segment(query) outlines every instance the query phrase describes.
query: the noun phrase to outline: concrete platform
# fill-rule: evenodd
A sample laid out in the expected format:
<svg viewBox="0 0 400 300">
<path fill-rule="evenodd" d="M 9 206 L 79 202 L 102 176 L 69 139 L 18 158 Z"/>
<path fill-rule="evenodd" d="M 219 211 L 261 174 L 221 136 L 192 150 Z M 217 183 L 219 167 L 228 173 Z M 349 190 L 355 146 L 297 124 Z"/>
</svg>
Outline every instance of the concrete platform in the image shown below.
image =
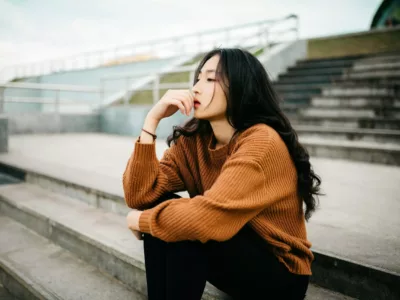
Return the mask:
<svg viewBox="0 0 400 300">
<path fill-rule="evenodd" d="M 389 249 L 400 249 L 400 239 L 394 238 L 400 236 L 400 185 L 400 167 L 376 165 L 340 160 L 313 158 L 312 162 L 315 170 L 323 179 L 323 192 L 327 194 L 320 199 L 321 207 L 311 220 L 309 227 L 311 240 L 315 239 L 313 245 L 319 249 L 324 249 L 357 260 L 363 256 L 366 263 L 394 271 L 400 272 L 400 252 Z M 10 153 L 0 155 L 0 162 L 7 163 L 47 174 L 59 178 L 105 191 L 116 195 L 123 196 L 122 185 L 122 174 L 130 155 L 133 150 L 136 137 L 127 137 L 99 134 L 65 134 L 63 135 L 42 135 L 10 136 Z M 370 255 L 359 255 L 364 253 L 359 247 L 352 248 L 347 244 L 346 235 L 352 236 L 354 232 L 362 233 L 357 239 L 363 240 L 369 244 L 367 252 L 380 253 L 380 256 Z M 324 246 L 334 232 L 343 235 L 339 240 L 331 240 L 335 243 L 328 247 Z M 160 159 L 163 152 L 168 146 L 162 141 L 157 142 L 157 154 Z M 319 236 L 317 228 L 321 226 L 326 230 L 324 236 Z M 382 252 L 382 247 L 388 249 Z M 342 239 L 344 244 L 340 243 Z"/>
<path fill-rule="evenodd" d="M 320 198 L 320 208 L 311 219 L 308 225 L 309 238 L 313 244 L 313 250 L 335 257 L 395 276 L 400 276 L 400 252 L 396 249 L 400 249 L 400 221 L 398 217 L 400 213 L 400 168 L 391 166 L 375 165 L 339 160 L 312 158 L 314 168 L 323 180 L 323 192 L 327 195 Z M 10 153 L 0 155 L 0 162 L 54 177 L 68 182 L 122 197 L 122 173 L 133 148 L 136 137 L 126 137 L 97 134 L 66 134 L 57 135 L 10 136 Z M 160 140 L 157 145 L 157 154 L 160 158 L 167 145 Z"/>
<path fill-rule="evenodd" d="M 7 287 L 13 294 L 22 299 L 70 300 L 85 299 L 146 300 L 144 296 L 130 289 L 125 285 L 88 264 L 66 250 L 54 244 L 8 217 L 0 216 L 0 240 L 8 243 L 3 243 L 0 252 L 0 277 L 3 282 L 7 282 Z"/>
<path fill-rule="evenodd" d="M 54 193 L 31 184 L 23 183 L 0 187 L 0 211 L 9 217 L 0 217 L 0 241 L 5 240 L 9 242 L 9 247 L 19 248 L 23 242 L 19 241 L 23 236 L 25 240 L 34 239 L 40 250 L 46 249 L 50 244 L 53 248 L 60 249 L 59 246 L 69 251 L 84 261 L 83 266 L 87 263 L 107 274 L 111 274 L 132 289 L 146 295 L 146 288 L 143 249 L 143 242 L 135 239 L 127 228 L 125 218 L 101 209 L 95 208 L 73 198 Z M 352 299 L 341 294 L 310 284 L 307 294 L 307 300 L 338 300 Z M 204 300 L 215 300 L 230 299 L 227 296 L 208 284 L 202 298 Z M 72 282 L 65 278 L 64 283 L 64 289 L 68 288 Z M 32 230 L 45 238 L 40 238 L 31 232 Z M 0 266 L 4 255 L 0 252 Z M 144 299 L 138 293 L 138 297 L 128 299 Z M 24 266 L 27 274 L 30 266 Z M 48 251 L 44 250 L 43 257 Z M 29 249 L 24 251 L 29 253 Z"/>
</svg>

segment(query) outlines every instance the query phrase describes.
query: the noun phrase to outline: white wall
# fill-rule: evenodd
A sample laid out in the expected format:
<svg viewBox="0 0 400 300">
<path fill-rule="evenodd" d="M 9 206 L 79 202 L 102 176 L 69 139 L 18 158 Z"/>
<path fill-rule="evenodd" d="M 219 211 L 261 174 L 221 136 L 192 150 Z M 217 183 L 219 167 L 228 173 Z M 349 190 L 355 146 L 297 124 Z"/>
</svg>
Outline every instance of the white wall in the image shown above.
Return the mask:
<svg viewBox="0 0 400 300">
<path fill-rule="evenodd" d="M 299 40 L 292 42 L 283 44 L 273 47 L 267 52 L 259 57 L 259 59 L 263 64 L 267 71 L 272 81 L 276 81 L 279 75 L 286 72 L 287 68 L 294 66 L 297 60 L 304 59 L 307 57 L 307 40 Z"/>
</svg>

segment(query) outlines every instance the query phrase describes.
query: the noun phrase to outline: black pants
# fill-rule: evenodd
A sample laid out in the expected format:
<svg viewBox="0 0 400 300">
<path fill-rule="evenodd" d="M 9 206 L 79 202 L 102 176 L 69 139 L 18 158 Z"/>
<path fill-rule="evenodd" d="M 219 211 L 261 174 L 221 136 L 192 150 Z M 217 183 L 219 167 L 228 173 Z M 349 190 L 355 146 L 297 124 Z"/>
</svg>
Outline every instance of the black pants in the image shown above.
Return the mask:
<svg viewBox="0 0 400 300">
<path fill-rule="evenodd" d="M 149 300 L 201 300 L 206 280 L 235 299 L 244 299 L 248 300 L 259 299 L 304 299 L 309 281 L 309 276 L 296 275 L 289 272 L 285 266 L 273 255 L 265 241 L 253 230 L 247 225 L 231 239 L 223 242 L 210 241 L 204 244 L 196 241 L 187 241 L 168 243 L 147 234 L 144 235 L 144 246 L 146 274 Z M 160 202 L 165 200 L 180 197 L 172 193 L 161 198 Z"/>
</svg>

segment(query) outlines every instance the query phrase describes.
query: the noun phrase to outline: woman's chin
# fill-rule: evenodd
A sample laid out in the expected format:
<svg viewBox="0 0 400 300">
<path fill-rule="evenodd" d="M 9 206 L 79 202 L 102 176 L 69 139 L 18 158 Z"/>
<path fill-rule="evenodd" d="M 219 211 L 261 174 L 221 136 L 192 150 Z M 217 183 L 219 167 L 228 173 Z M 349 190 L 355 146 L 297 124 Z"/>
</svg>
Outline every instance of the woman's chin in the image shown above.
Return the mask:
<svg viewBox="0 0 400 300">
<path fill-rule="evenodd" d="M 200 114 L 198 110 L 195 110 L 193 116 L 194 118 L 198 119 L 202 119 L 201 112 Z"/>
</svg>

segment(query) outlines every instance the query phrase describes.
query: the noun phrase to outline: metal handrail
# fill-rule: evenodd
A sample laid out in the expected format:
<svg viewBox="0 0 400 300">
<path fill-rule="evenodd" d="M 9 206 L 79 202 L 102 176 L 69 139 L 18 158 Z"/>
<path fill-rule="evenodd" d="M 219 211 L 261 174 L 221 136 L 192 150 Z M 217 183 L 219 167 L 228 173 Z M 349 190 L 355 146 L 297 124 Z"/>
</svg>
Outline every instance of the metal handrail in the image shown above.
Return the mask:
<svg viewBox="0 0 400 300">
<path fill-rule="evenodd" d="M 124 98 L 127 105 L 128 103 L 128 97 L 132 92 L 141 91 L 153 91 L 153 102 L 158 101 L 160 89 L 188 88 L 192 85 L 197 64 L 179 67 L 172 70 L 168 70 L 153 72 L 144 71 L 142 72 L 119 74 L 115 75 L 103 76 L 100 81 L 100 87 L 93 87 L 69 85 L 49 84 L 27 83 L 13 82 L 5 84 L 0 84 L 0 113 L 4 112 L 4 102 L 42 103 L 52 103 L 43 98 L 27 97 L 9 97 L 5 100 L 4 93 L 5 89 L 9 88 L 16 89 L 31 89 L 55 91 L 56 95 L 54 101 L 56 108 L 56 112 L 59 113 L 60 97 L 60 92 L 68 91 L 71 92 L 95 93 L 100 95 L 100 101 L 99 106 L 101 106 L 104 100 L 105 90 L 105 82 L 111 80 L 135 78 L 136 77 L 150 77 L 153 82 L 140 87 L 131 88 L 127 87 Z M 295 15 L 291 15 L 285 18 L 250 23 L 248 24 L 229 27 L 216 30 L 210 30 L 198 33 L 180 36 L 181 39 L 186 37 L 201 36 L 218 32 L 228 32 L 238 28 L 242 29 L 248 27 L 254 26 L 275 25 L 280 21 L 293 18 L 297 21 L 295 28 L 287 29 L 279 32 L 289 32 L 293 30 L 297 32 L 296 39 L 298 38 L 298 17 Z M 166 74 L 176 73 L 189 72 L 189 81 L 170 83 L 160 83 L 161 77 Z M 246 40 L 263 35 L 267 39 L 271 33 L 267 28 L 260 27 L 256 35 L 244 37 Z M 159 40 L 157 42 L 171 41 L 171 38 Z M 88 104 L 77 100 L 76 104 Z M 270 40 L 262 46 L 266 47 L 268 43 L 272 43 Z M 70 102 L 63 100 L 63 105 Z M 242 44 L 245 39 L 240 36 Z M 89 54 L 84 52 L 84 55 Z M 151 41 L 155 43 L 156 41 Z"/>
<path fill-rule="evenodd" d="M 55 84 L 43 84 L 37 83 L 13 82 L 11 83 L 0 83 L 0 88 L 6 88 L 29 89 L 44 90 L 59 91 L 82 92 L 94 93 L 98 93 L 102 91 L 97 87 L 79 86 L 75 85 Z"/>
<path fill-rule="evenodd" d="M 239 32 L 235 33 L 237 31 L 254 27 L 257 31 L 257 34 L 262 34 L 268 27 L 287 20 L 296 19 L 296 24 L 288 31 L 295 30 L 298 38 L 298 19 L 297 15 L 290 15 L 282 18 L 266 20 L 205 31 L 155 40 L 151 40 L 139 43 L 119 46 L 103 50 L 84 52 L 76 55 L 34 63 L 14 65 L 5 68 L 0 73 L 10 72 L 12 77 L 23 77 L 37 75 L 35 76 L 46 74 L 55 71 L 61 71 L 77 69 L 83 69 L 101 66 L 107 61 L 130 57 L 135 55 L 154 52 L 158 58 L 160 56 L 157 52 L 165 53 L 165 45 L 175 54 L 169 56 L 200 52 L 205 47 L 210 48 L 210 42 L 206 40 L 212 35 L 218 33 L 225 34 L 224 41 L 228 47 L 232 42 L 245 38 L 239 35 Z M 130 52 L 127 55 L 126 51 Z M 190 40 L 194 38 L 194 41 Z"/>
<path fill-rule="evenodd" d="M 101 97 L 102 90 L 98 87 L 81 86 L 69 85 L 50 84 L 28 83 L 8 83 L 4 84 L 0 84 L 0 114 L 4 112 L 4 103 L 8 102 L 33 103 L 42 104 L 46 104 L 48 98 L 38 97 L 5 97 L 5 89 L 27 89 L 40 90 L 55 91 L 56 93 L 54 98 L 52 102 L 55 106 L 55 113 L 59 114 L 60 106 L 60 92 L 71 92 L 92 93 L 99 94 Z M 72 104 L 70 100 L 63 101 L 63 104 Z M 88 105 L 88 103 L 80 102 L 75 103 L 77 104 Z M 98 102 L 98 106 L 102 105 Z"/>
<path fill-rule="evenodd" d="M 175 68 L 171 70 L 162 70 L 154 72 L 144 71 L 132 73 L 126 73 L 111 75 L 106 75 L 101 77 L 101 80 L 107 81 L 108 80 L 124 79 L 129 78 L 141 77 L 155 75 L 163 75 L 168 74 L 179 73 L 189 71 L 187 72 L 193 71 L 195 70 L 197 65 L 193 63 L 193 65 L 186 66 L 182 66 Z"/>
<path fill-rule="evenodd" d="M 48 97 L 25 97 L 9 96 L 6 98 L 4 98 L 4 102 L 7 103 L 22 103 L 41 104 L 54 104 L 54 98 Z M 64 105 L 93 105 L 93 103 L 86 102 L 82 102 L 82 100 L 64 99 L 62 101 L 63 106 Z"/>
</svg>

